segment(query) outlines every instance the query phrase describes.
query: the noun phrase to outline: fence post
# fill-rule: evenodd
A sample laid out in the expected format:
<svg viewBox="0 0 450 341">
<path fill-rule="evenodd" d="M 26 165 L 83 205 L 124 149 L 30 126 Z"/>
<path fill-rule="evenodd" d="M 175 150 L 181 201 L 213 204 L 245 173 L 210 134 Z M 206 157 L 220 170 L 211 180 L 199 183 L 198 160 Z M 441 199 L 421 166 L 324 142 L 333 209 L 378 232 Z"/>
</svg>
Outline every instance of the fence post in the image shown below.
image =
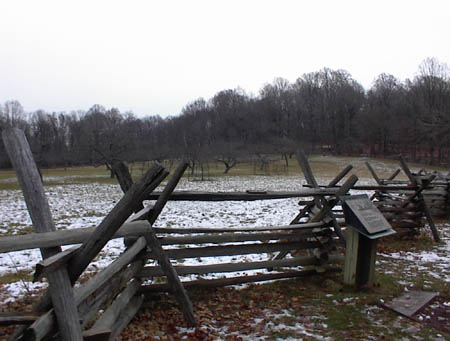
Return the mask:
<svg viewBox="0 0 450 341">
<path fill-rule="evenodd" d="M 56 230 L 54 224 L 41 180 L 28 143 L 23 132 L 16 128 L 11 128 L 3 131 L 2 135 L 5 146 L 16 173 L 24 195 L 28 210 L 30 214 L 36 232 L 48 232 Z M 82 340 L 81 329 L 77 309 L 75 303 L 71 284 L 66 267 L 62 267 L 49 274 L 48 277 L 52 302 L 55 310 L 59 328 L 63 340 Z M 53 247 L 51 248 L 41 248 L 41 254 L 44 259 L 53 255 L 61 251 L 61 247 Z"/>
</svg>

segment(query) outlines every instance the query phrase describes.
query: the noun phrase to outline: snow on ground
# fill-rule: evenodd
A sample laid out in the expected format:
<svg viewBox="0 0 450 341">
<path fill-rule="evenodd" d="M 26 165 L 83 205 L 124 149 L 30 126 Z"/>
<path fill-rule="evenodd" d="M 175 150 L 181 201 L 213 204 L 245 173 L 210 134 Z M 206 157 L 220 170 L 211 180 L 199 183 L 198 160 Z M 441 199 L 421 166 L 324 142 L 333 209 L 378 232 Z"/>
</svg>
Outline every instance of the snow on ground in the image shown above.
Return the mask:
<svg viewBox="0 0 450 341">
<path fill-rule="evenodd" d="M 434 278 L 450 284 L 450 224 L 437 224 L 437 226 L 442 243 L 438 244 L 435 244 L 431 250 L 424 251 L 424 250 L 403 251 L 387 253 L 381 253 L 377 255 L 377 264 L 389 263 L 392 269 L 392 272 L 396 271 L 395 266 L 400 264 L 403 268 L 403 280 L 401 284 L 407 288 L 418 273 L 427 273 L 427 275 Z M 430 233 L 429 225 L 425 226 L 425 232 Z M 427 289 L 427 283 L 425 282 L 424 289 Z"/>
<path fill-rule="evenodd" d="M 154 226 L 191 227 L 228 227 L 282 225 L 288 224 L 298 211 L 297 199 L 282 199 L 278 200 L 244 202 L 169 202 Z M 123 195 L 118 185 L 91 183 L 82 184 L 45 187 L 46 193 L 57 229 L 70 229 L 97 226 Z M 294 176 L 249 176 L 247 177 L 220 177 L 211 181 L 192 181 L 184 178 L 179 184 L 176 190 L 223 191 L 270 190 L 300 190 L 305 181 L 301 178 Z M 0 233 L 18 234 L 32 231 L 32 226 L 21 190 L 1 190 L 0 195 L 0 206 L 1 212 Z M 32 273 L 35 264 L 42 260 L 38 249 L 0 254 L 0 275 L 12 274 L 18 271 Z M 109 242 L 93 263 L 88 267 L 87 271 L 96 271 L 108 265 L 124 251 L 123 240 L 117 239 Z M 24 294 L 32 285 L 27 282 L 19 282 L 4 286 L 13 296 L 17 296 L 21 289 Z M 211 258 L 188 259 L 182 264 L 206 264 L 214 260 Z M 225 262 L 237 261 L 236 257 L 222 257 L 214 261 Z M 250 255 L 245 257 L 249 260 L 263 259 Z"/>
<path fill-rule="evenodd" d="M 283 225 L 289 224 L 298 211 L 297 199 L 282 199 L 276 200 L 245 202 L 169 202 L 154 226 L 189 227 L 229 227 Z M 84 227 L 97 226 L 105 216 L 121 198 L 122 194 L 118 185 L 95 183 L 55 186 L 45 188 L 57 229 L 71 229 Z M 289 191 L 300 190 L 305 182 L 302 176 L 243 176 L 241 177 L 219 177 L 209 181 L 193 181 L 189 179 L 182 179 L 176 190 L 219 191 L 235 191 L 258 190 Z M 441 225 L 437 227 L 446 231 L 443 236 L 444 243 L 436 245 L 430 251 L 382 253 L 378 259 L 379 264 L 402 258 L 410 263 L 409 274 L 405 275 L 405 288 L 410 283 L 408 278 L 418 271 L 426 271 L 442 278 L 446 283 L 450 282 L 450 225 Z M 0 190 L 0 234 L 30 232 L 33 228 L 20 190 Z M 40 252 L 36 249 L 0 254 L 0 276 L 17 273 L 32 273 L 34 265 L 41 260 Z M 3 284 L 0 293 L 0 304 L 43 287 L 46 283 L 33 283 L 26 281 L 19 281 L 9 284 Z M 106 266 L 124 251 L 123 240 L 117 239 L 109 242 L 95 261 L 89 266 L 88 271 L 96 271 Z M 244 258 L 230 257 L 215 258 L 214 262 L 230 262 L 247 260 L 263 260 L 262 256 L 248 255 Z M 203 258 L 186 260 L 183 264 L 207 264 L 214 259 Z M 396 168 L 372 162 L 372 166 L 378 170 L 382 169 L 388 172 Z M 360 179 L 357 185 L 376 184 L 371 178 Z M 333 177 L 319 178 L 319 184 L 327 184 Z M 320 335 L 306 335 L 318 339 Z M 296 330 L 304 327 L 295 325 Z M 196 278 L 192 276 L 185 279 Z"/>
<path fill-rule="evenodd" d="M 276 200 L 241 202 L 169 202 L 156 222 L 154 226 L 189 227 L 228 227 L 284 225 L 288 224 L 298 211 L 297 199 L 280 199 Z M 123 195 L 118 185 L 91 183 L 82 184 L 46 187 L 46 193 L 57 229 L 71 229 L 75 228 L 97 226 Z M 301 190 L 305 180 L 300 176 L 245 176 L 240 177 L 219 177 L 209 181 L 193 181 L 185 178 L 177 185 L 177 190 L 219 191 L 234 191 L 257 190 L 290 191 Z M 23 231 L 32 231 L 32 225 L 20 190 L 1 190 L 0 195 L 1 216 L 0 223 L 0 233 L 23 233 Z M 0 273 L 13 272 L 17 270 L 32 270 L 33 265 L 41 259 L 39 251 L 35 249 L 5 254 L 0 254 Z M 123 251 L 122 240 L 112 240 L 107 246 L 93 265 L 92 269 L 106 265 Z M 357 185 L 374 184 L 373 179 L 361 179 Z M 319 178 L 319 183 L 326 184 L 331 178 L 329 179 Z M 437 263 L 440 258 L 445 256 L 436 254 L 433 262 Z M 434 256 L 428 255 L 427 261 Z"/>
<path fill-rule="evenodd" d="M 282 339 L 290 341 L 301 340 L 304 338 L 323 341 L 332 340 L 330 337 L 324 337 L 320 335 L 320 331 L 314 332 L 314 328 L 313 323 L 299 323 L 299 322 L 287 324 L 286 325 L 285 320 L 292 320 L 292 316 L 294 312 L 285 309 L 279 313 L 274 313 L 269 310 L 262 311 L 265 318 L 255 318 L 251 321 L 245 321 L 245 323 L 258 326 L 258 334 L 263 335 L 269 332 L 273 333 L 280 332 L 290 332 L 295 333 L 296 337 L 287 337 Z M 244 341 L 259 340 L 264 340 L 269 339 L 265 336 L 257 336 L 253 334 L 247 335 L 236 331 L 229 327 L 219 327 L 211 326 L 219 336 L 226 340 L 232 340 L 233 338 Z M 311 318 L 317 320 L 327 320 L 324 316 L 318 315 Z M 179 327 L 178 330 L 180 333 L 189 331 L 189 329 Z M 322 327 L 327 329 L 327 324 L 323 322 Z"/>
</svg>

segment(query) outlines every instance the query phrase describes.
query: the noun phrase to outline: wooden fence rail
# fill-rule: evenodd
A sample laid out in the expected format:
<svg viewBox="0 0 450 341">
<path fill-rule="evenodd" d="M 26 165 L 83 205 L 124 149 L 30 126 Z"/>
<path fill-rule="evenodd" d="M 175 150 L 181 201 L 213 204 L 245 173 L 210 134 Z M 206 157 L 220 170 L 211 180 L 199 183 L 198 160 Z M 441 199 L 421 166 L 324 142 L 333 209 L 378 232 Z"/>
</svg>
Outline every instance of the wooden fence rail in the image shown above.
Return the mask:
<svg viewBox="0 0 450 341">
<path fill-rule="evenodd" d="M 60 230 L 52 232 L 38 233 L 31 233 L 24 235 L 9 236 L 0 238 L 0 253 L 47 247 L 53 247 L 61 245 L 70 245 L 83 243 L 87 239 L 91 238 L 94 228 L 80 228 L 72 230 Z M 280 226 L 251 227 L 223 228 L 218 227 L 210 228 L 201 227 L 197 228 L 180 228 L 154 227 L 155 232 L 167 234 L 182 234 L 217 233 L 223 233 L 230 232 L 230 237 L 235 235 L 235 238 L 243 238 L 237 233 L 277 230 L 289 230 L 324 227 L 323 222 L 314 222 L 316 223 L 299 224 Z M 110 239 L 114 239 L 133 236 L 134 237 L 142 236 L 148 229 L 150 225 L 147 221 L 141 220 L 129 223 L 125 223 L 121 227 Z M 166 236 L 160 238 L 161 245 L 167 245 L 172 243 L 173 238 L 184 238 L 182 237 L 172 237 Z M 193 236 L 187 236 L 185 242 L 192 238 L 199 238 L 201 237 Z M 206 235 L 201 238 L 209 238 Z"/>
<path fill-rule="evenodd" d="M 344 257 L 339 248 L 346 239 L 341 227 L 346 226 L 339 208 L 340 198 L 356 187 L 357 177 L 352 174 L 341 187 L 337 184 L 352 170 L 351 166 L 346 167 L 324 188 L 317 183 L 305 155 L 299 151 L 297 156 L 310 188 L 293 192 L 254 191 L 213 193 L 205 192 L 173 192 L 187 166 L 183 162 L 175 171 L 162 192 L 153 192 L 169 173 L 159 165 L 153 165 L 140 181 L 133 183 L 119 163 L 114 166 L 117 174 L 125 173 L 120 185 L 126 194 L 96 228 L 59 231 L 48 231 L 21 236 L 0 238 L 0 253 L 36 248 L 52 249 L 36 267 L 35 279 L 48 278 L 51 284 L 48 292 L 42 296 L 32 314 L 0 316 L 0 323 L 22 323 L 26 326 L 17 330 L 15 339 L 36 340 L 59 337 L 65 340 L 113 340 L 129 322 L 139 309 L 143 301 L 142 293 L 166 291 L 174 295 L 189 327 L 196 326 L 193 306 L 185 289 L 189 287 L 228 285 L 315 274 L 314 270 L 306 270 L 301 267 L 326 267 L 333 271 L 338 269 L 332 265 L 343 263 Z M 152 227 L 168 200 L 212 201 L 235 200 L 268 200 L 300 197 L 299 212 L 289 225 L 233 228 L 225 227 L 193 228 Z M 408 176 L 410 183 L 403 185 L 393 184 L 397 171 L 388 179 L 379 179 L 372 168 L 372 174 L 377 177 L 378 191 L 375 197 L 386 217 L 400 214 L 413 222 L 419 220 L 424 216 L 428 219 L 426 208 L 421 211 L 424 202 L 422 194 L 432 178 Z M 107 267 L 80 283 L 80 276 L 110 239 L 127 237 L 126 250 Z M 65 273 L 65 280 L 68 310 L 61 310 L 63 304 L 55 298 L 55 273 Z M 185 275 L 227 274 L 228 278 L 181 281 Z M 446 189 L 435 187 L 429 191 L 429 200 L 440 200 Z M 208 264 L 184 265 L 184 259 L 208 258 Z M 165 276 L 166 283 L 143 285 L 144 281 Z M 266 273 L 248 276 L 239 276 L 240 271 L 262 270 Z M 239 261 L 240 257 L 252 254 L 259 255 L 251 261 Z M 61 252 L 61 245 L 82 244 Z M 236 257 L 236 261 L 222 261 L 216 257 Z M 153 205 L 144 208 L 143 201 L 156 200 Z"/>
<path fill-rule="evenodd" d="M 139 307 L 141 300 L 137 290 L 127 289 L 134 286 L 141 281 L 134 278 L 145 264 L 140 258 L 148 245 L 148 241 L 143 237 L 138 238 L 136 242 L 109 266 L 75 289 L 71 288 L 86 268 L 134 211 L 143 204 L 142 202 L 162 181 L 169 173 L 159 165 L 153 165 L 140 181 L 132 185 L 122 198 L 96 229 L 90 231 L 89 235 L 81 240 L 81 246 L 61 252 L 61 242 L 54 244 L 48 242 L 56 233 L 39 174 L 32 158 L 30 148 L 22 131 L 13 128 L 4 130 L 2 136 L 11 160 L 16 170 L 35 229 L 47 236 L 52 235 L 41 248 L 44 260 L 37 269 L 36 279 L 47 277 L 50 283 L 49 288 L 32 309 L 38 316 L 28 327 L 17 329 L 11 339 L 38 340 L 56 336 L 65 340 L 81 340 L 86 335 L 86 331 L 82 334 L 82 330 L 97 313 L 104 303 L 113 301 L 114 306 L 122 306 L 123 298 L 119 300 L 114 297 L 125 287 L 124 295 L 131 298 L 132 305 L 128 304 L 116 315 L 107 310 L 100 326 L 96 326 L 95 330 L 98 337 L 113 339 L 120 331 L 120 327 L 127 324 Z M 41 239 L 39 235 L 35 235 L 27 241 Z M 7 240 L 9 245 L 6 249 L 11 249 L 11 240 Z M 147 234 L 151 226 L 147 223 Z"/>
<path fill-rule="evenodd" d="M 172 193 L 168 199 L 171 201 L 245 201 L 268 200 L 291 198 L 308 197 L 316 195 L 335 195 L 338 190 L 334 188 L 318 189 L 306 189 L 308 188 L 298 191 L 285 191 L 281 192 L 267 191 L 228 192 L 206 192 L 180 191 Z M 147 197 L 148 200 L 156 200 L 162 192 L 155 192 Z"/>
<path fill-rule="evenodd" d="M 383 179 L 379 178 L 375 171 L 367 161 L 366 164 L 375 180 L 379 184 L 380 188 L 376 190 L 372 197 L 377 208 L 379 209 L 394 228 L 401 229 L 407 234 L 417 234 L 427 221 L 435 241 L 440 241 L 439 234 L 434 224 L 432 216 L 443 217 L 448 215 L 449 206 L 446 206 L 450 196 L 450 186 L 441 179 L 434 183 L 436 175 L 413 174 L 403 158 L 399 156 L 400 168 L 387 179 Z M 400 169 L 404 172 L 408 179 L 408 181 L 394 180 L 396 176 L 400 173 Z M 400 189 L 398 189 L 401 184 L 405 187 Z"/>
</svg>

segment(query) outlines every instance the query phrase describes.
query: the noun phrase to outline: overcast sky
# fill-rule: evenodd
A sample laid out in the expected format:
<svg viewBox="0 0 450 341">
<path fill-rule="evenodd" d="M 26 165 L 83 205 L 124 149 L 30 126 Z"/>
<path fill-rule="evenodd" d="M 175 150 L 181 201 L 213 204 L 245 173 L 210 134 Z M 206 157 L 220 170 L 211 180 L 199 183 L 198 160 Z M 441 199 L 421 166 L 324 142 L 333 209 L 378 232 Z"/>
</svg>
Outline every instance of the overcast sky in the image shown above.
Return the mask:
<svg viewBox="0 0 450 341">
<path fill-rule="evenodd" d="M 438 0 L 315 1 L 210 0 L 158 1 L 38 0 L 1 0 L 0 8 L 0 103 L 16 98 L 28 112 L 40 109 L 55 111 L 87 110 L 94 104 L 101 104 L 107 108 L 116 107 L 122 112 L 131 110 L 137 115 L 177 115 L 186 104 L 200 97 L 208 99 L 219 91 L 239 87 L 255 95 L 263 85 L 281 76 L 293 83 L 302 74 L 320 70 L 324 67 L 346 70 L 367 89 L 381 72 L 390 73 L 402 80 L 414 77 L 421 62 L 427 57 L 434 57 L 450 65 L 450 0 Z"/>
</svg>

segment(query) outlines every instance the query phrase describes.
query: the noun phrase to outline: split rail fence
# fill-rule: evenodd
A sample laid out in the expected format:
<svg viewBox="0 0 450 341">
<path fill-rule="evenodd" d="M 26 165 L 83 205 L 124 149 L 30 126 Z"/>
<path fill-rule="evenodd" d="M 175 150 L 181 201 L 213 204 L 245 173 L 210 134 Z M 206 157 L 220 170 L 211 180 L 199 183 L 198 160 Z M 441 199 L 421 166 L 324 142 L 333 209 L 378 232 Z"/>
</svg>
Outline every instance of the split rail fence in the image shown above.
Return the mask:
<svg viewBox="0 0 450 341">
<path fill-rule="evenodd" d="M 429 226 L 435 241 L 440 241 L 439 233 L 433 221 L 433 217 L 445 218 L 449 216 L 450 208 L 448 204 L 450 195 L 450 182 L 442 177 L 436 180 L 436 174 L 426 174 L 422 171 L 415 175 L 410 169 L 402 157 L 399 157 L 400 168 L 395 171 L 388 179 L 381 179 L 372 167 L 368 162 L 366 164 L 372 175 L 379 187 L 372 196 L 375 205 L 382 213 L 394 229 L 404 230 L 404 234 L 418 234 L 421 228 L 423 228 L 426 220 Z M 402 170 L 409 180 L 395 180 Z"/>
<path fill-rule="evenodd" d="M 134 183 L 120 164 L 112 165 L 125 195 L 96 228 L 56 231 L 38 172 L 23 132 L 15 128 L 3 131 L 3 140 L 18 177 L 36 233 L 0 238 L 0 253 L 35 248 L 41 248 L 43 261 L 36 265 L 35 281 L 46 277 L 50 287 L 34 307 L 32 312 L 1 314 L 0 319 L 1 324 L 24 324 L 13 334 L 16 340 L 39 340 L 58 337 L 64 340 L 114 340 L 138 311 L 143 302 L 145 292 L 166 291 L 174 295 L 189 327 L 196 325 L 193 307 L 185 288 L 204 286 L 218 286 L 310 275 L 316 270 L 297 270 L 299 266 L 323 267 L 328 264 L 343 263 L 344 257 L 337 249 L 345 243 L 345 234 L 341 229 L 346 225 L 339 205 L 341 196 L 347 195 L 353 189 L 370 189 L 363 186 L 356 186 L 357 177 L 353 174 L 341 185 L 337 184 L 345 178 L 353 167 L 347 166 L 326 187 L 318 184 L 303 152 L 298 152 L 297 157 L 309 187 L 297 192 L 247 192 L 235 193 L 173 192 L 187 167 L 187 163 L 181 163 L 161 192 L 153 192 L 170 173 L 158 164 L 153 165 L 139 182 Z M 238 228 L 166 228 L 152 227 L 168 200 L 211 201 L 240 200 L 264 200 L 299 197 L 300 211 L 288 225 Z M 409 180 L 406 184 L 393 182 L 398 172 L 388 179 L 380 180 L 372 169 L 379 186 L 373 186 L 375 203 L 390 221 L 396 223 L 392 216 L 400 212 L 408 218 L 408 223 L 428 218 L 435 240 L 439 239 L 424 196 L 434 179 L 433 175 L 413 175 L 402 159 L 401 165 Z M 111 238 L 125 238 L 127 249 L 108 266 L 81 283 L 80 276 Z M 204 265 L 173 265 L 173 260 L 203 257 L 237 256 L 249 254 L 265 254 L 267 259 L 249 262 L 220 262 Z M 252 276 L 239 276 L 206 280 L 181 281 L 180 276 L 238 272 L 265 268 L 271 271 Z M 166 283 L 143 284 L 156 277 L 166 277 Z M 62 245 L 82 244 L 63 251 Z M 154 200 L 154 205 L 144 206 L 145 200 Z M 391 192 L 395 190 L 400 192 L 398 201 Z"/>
<path fill-rule="evenodd" d="M 282 268 L 310 265 L 322 267 L 327 264 L 343 262 L 344 257 L 336 251 L 337 246 L 343 244 L 344 236 L 341 230 L 342 220 L 333 213 L 333 207 L 339 203 L 339 196 L 347 194 L 357 181 L 357 176 L 350 176 L 340 188 L 315 188 L 292 192 L 190 193 L 197 200 L 261 200 L 279 198 L 313 197 L 289 225 L 234 229 L 228 228 L 192 229 L 158 228 L 152 226 L 168 200 L 180 200 L 181 194 L 172 193 L 188 165 L 184 162 L 177 168 L 162 192 L 152 194 L 167 176 L 169 172 L 159 165 L 152 166 L 139 182 L 120 184 L 126 193 L 111 211 L 96 228 L 61 231 L 56 232 L 42 184 L 24 133 L 16 128 L 3 131 L 3 140 L 18 177 L 36 233 L 23 236 L 11 236 L 0 239 L 0 253 L 40 247 L 43 259 L 36 267 L 35 280 L 46 277 L 50 287 L 29 313 L 5 314 L 0 316 L 1 324 L 24 324 L 16 329 L 13 339 L 32 340 L 59 338 L 66 340 L 114 340 L 142 306 L 144 292 L 167 291 L 174 295 L 189 327 L 196 325 L 193 307 L 185 288 L 195 286 L 215 286 L 307 275 L 316 271 L 283 271 Z M 127 241 L 127 249 L 108 266 L 81 283 L 80 278 L 88 266 L 111 238 L 131 237 Z M 252 253 L 267 254 L 267 260 L 254 262 L 226 263 L 174 267 L 171 260 L 226 255 L 244 255 Z M 265 268 L 277 270 L 258 275 L 186 282 L 181 282 L 179 275 L 233 272 Z M 167 278 L 167 283 L 143 285 L 143 280 L 163 276 Z M 349 172 L 348 168 L 333 179 L 332 186 L 336 185 Z M 144 207 L 144 200 L 156 200 L 152 206 Z M 61 245 L 82 244 L 63 251 Z M 288 253 L 295 254 L 292 258 L 284 259 Z M 148 260 L 154 260 L 153 264 L 146 265 Z M 272 253 L 279 253 L 272 259 Z"/>
</svg>

